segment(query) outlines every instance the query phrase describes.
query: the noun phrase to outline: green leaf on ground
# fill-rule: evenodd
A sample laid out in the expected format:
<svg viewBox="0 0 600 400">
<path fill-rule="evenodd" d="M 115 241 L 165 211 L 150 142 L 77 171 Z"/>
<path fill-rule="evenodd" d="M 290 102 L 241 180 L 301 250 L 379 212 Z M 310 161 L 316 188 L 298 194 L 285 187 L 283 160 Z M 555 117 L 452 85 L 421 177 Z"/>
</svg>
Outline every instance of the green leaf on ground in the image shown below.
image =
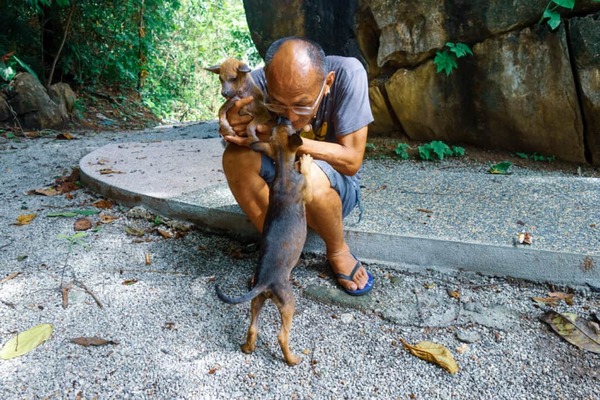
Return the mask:
<svg viewBox="0 0 600 400">
<path fill-rule="evenodd" d="M 452 155 L 456 157 L 461 157 L 465 155 L 465 150 L 463 147 L 457 146 L 452 146 Z"/>
<path fill-rule="evenodd" d="M 448 145 L 441 141 L 432 141 L 430 144 L 432 150 L 437 156 L 440 160 L 444 160 L 444 156 L 451 156 L 453 153 L 451 149 Z"/>
<path fill-rule="evenodd" d="M 504 161 L 494 165 L 490 164 L 490 167 L 488 171 L 489 173 L 494 174 L 509 175 L 513 173 L 508 171 L 512 165 L 512 163 L 508 161 Z"/>
<path fill-rule="evenodd" d="M 53 325 L 45 323 L 47 324 L 41 324 L 18 334 L 12 338 L 5 344 L 0 352 L 0 358 L 7 360 L 23 355 L 31 351 L 47 340 L 51 335 L 53 331 Z"/>
<path fill-rule="evenodd" d="M 409 158 L 408 149 L 411 147 L 406 143 L 398 143 L 394 151 L 397 156 L 404 160 L 406 160 Z"/>
</svg>

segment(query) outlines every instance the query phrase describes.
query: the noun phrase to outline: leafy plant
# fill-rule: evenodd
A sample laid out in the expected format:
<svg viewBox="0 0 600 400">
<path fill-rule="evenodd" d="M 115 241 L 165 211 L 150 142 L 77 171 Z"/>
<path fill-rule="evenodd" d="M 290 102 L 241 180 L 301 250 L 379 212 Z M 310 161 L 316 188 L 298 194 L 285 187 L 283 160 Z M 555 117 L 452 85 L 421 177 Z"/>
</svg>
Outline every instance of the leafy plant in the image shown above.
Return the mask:
<svg viewBox="0 0 600 400">
<path fill-rule="evenodd" d="M 464 148 L 456 146 L 451 147 L 441 141 L 432 141 L 432 142 L 419 146 L 418 145 L 418 149 L 419 157 L 423 160 L 432 161 L 436 159 L 443 160 L 447 156 L 463 156 L 465 152 Z"/>
<path fill-rule="evenodd" d="M 395 147 L 394 153 L 399 157 L 404 160 L 407 160 L 409 157 L 408 149 L 410 149 L 410 146 L 406 143 L 398 143 L 396 149 Z"/>
<path fill-rule="evenodd" d="M 530 155 L 527 154 L 522 152 L 518 152 L 514 154 L 519 158 L 526 159 L 531 159 L 535 161 L 541 161 L 550 162 L 555 160 L 557 158 L 554 156 L 546 156 L 539 154 L 536 152 Z"/>
<path fill-rule="evenodd" d="M 488 172 L 492 174 L 509 175 L 513 173 L 509 171 L 509 170 L 512 165 L 512 163 L 508 161 L 504 161 L 494 165 L 490 164 Z"/>
<path fill-rule="evenodd" d="M 540 23 L 547 19 L 547 23 L 553 31 L 561 25 L 561 15 L 558 11 L 559 8 L 564 8 L 570 10 L 574 8 L 575 4 L 575 0 L 551 0 L 546 7 L 544 11 L 540 20 Z"/>
<path fill-rule="evenodd" d="M 444 71 L 447 76 L 455 69 L 458 67 L 457 60 L 467 55 L 473 55 L 473 53 L 469 46 L 466 44 L 458 42 L 456 43 L 448 42 L 444 45 L 449 49 L 436 52 L 436 56 L 434 59 L 434 63 L 437 68 L 437 73 Z"/>
</svg>

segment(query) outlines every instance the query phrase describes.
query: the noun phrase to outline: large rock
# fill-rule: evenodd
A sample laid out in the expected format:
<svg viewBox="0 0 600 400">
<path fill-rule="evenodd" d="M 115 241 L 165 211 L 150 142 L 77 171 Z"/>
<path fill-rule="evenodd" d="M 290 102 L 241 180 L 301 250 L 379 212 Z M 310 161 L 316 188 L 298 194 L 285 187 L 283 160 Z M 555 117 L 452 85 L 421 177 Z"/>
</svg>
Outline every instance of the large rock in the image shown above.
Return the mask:
<svg viewBox="0 0 600 400">
<path fill-rule="evenodd" d="M 401 134 L 400 127 L 394 116 L 390 113 L 388 104 L 382 91 L 382 88 L 376 85 L 369 87 L 369 95 L 371 108 L 374 118 L 374 122 L 369 127 L 369 134 L 382 135 L 387 134 L 387 135 L 399 133 Z"/>
<path fill-rule="evenodd" d="M 584 162 L 583 129 L 568 53 L 564 31 L 553 34 L 542 28 L 535 31 L 526 29 L 519 33 L 512 33 L 493 38 L 474 46 L 475 60 L 463 59 L 457 70 L 449 76 L 436 73 L 434 63 L 430 60 L 414 70 L 399 69 L 385 85 L 391 105 L 408 137 L 415 140 L 439 140 L 468 143 L 487 147 L 555 155 L 570 161 Z"/>
<path fill-rule="evenodd" d="M 434 55 L 436 50 L 442 49 L 447 41 L 476 42 L 507 31 L 532 24 L 539 19 L 547 3 L 545 0 L 493 0 L 449 1 L 427 0 L 416 2 L 391 2 L 387 0 L 362 0 L 361 5 L 361 15 L 359 21 L 372 20 L 376 26 L 368 30 L 364 24 L 358 32 L 358 43 L 373 43 L 372 39 L 360 37 L 364 34 L 374 30 L 379 32 L 379 45 L 376 64 L 381 68 L 387 64 L 402 67 L 417 65 Z M 371 53 L 373 49 L 360 46 L 364 53 Z"/>
<path fill-rule="evenodd" d="M 588 151 L 592 162 L 600 165 L 600 13 L 582 18 L 573 18 L 569 23 L 571 35 L 571 46 L 580 87 L 581 98 L 585 124 L 585 134 Z"/>
<path fill-rule="evenodd" d="M 267 48 L 274 41 L 285 36 L 304 36 L 321 44 L 327 54 L 353 56 L 362 60 L 362 56 L 355 38 L 355 19 L 358 7 L 358 0 L 281 0 L 277 1 L 267 0 L 244 0 L 244 5 L 253 40 L 259 53 L 264 57 Z"/>
<path fill-rule="evenodd" d="M 57 104 L 52 101 L 42 84 L 34 77 L 27 73 L 18 73 L 6 89 L 6 92 L 9 103 L 21 121 L 22 128 L 31 129 L 35 129 L 56 128 L 61 127 L 68 118 L 66 111 L 61 109 Z"/>
<path fill-rule="evenodd" d="M 72 113 L 77 97 L 73 90 L 71 88 L 69 84 L 63 82 L 59 82 L 52 85 L 48 88 L 48 93 L 51 99 L 58 105 L 63 107 L 67 113 Z"/>
<path fill-rule="evenodd" d="M 11 119 L 12 115 L 10 111 L 10 108 L 6 97 L 4 93 L 0 93 L 0 124 Z"/>
</svg>

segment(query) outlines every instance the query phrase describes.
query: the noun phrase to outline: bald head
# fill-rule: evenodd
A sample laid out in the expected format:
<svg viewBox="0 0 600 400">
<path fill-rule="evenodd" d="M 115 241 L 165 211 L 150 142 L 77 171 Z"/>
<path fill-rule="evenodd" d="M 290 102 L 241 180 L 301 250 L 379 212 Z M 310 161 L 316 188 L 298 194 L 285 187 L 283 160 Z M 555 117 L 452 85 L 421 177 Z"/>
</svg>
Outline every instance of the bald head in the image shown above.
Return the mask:
<svg viewBox="0 0 600 400">
<path fill-rule="evenodd" d="M 278 70 L 287 69 L 295 75 L 311 72 L 316 73 L 317 78 L 323 81 L 328 71 L 327 64 L 324 51 L 319 44 L 308 39 L 296 37 L 286 37 L 273 42 L 269 48 L 265 56 L 265 70 L 274 69 Z"/>
</svg>

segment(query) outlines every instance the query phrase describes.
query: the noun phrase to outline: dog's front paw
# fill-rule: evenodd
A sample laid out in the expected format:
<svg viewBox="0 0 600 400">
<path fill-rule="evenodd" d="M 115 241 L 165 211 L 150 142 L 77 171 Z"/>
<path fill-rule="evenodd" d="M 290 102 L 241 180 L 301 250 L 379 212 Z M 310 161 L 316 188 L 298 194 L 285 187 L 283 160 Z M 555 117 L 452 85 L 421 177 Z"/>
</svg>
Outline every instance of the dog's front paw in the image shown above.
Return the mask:
<svg viewBox="0 0 600 400">
<path fill-rule="evenodd" d="M 304 154 L 301 156 L 300 163 L 300 171 L 303 175 L 308 176 L 310 173 L 311 169 L 311 165 L 313 161 L 312 155 L 308 154 Z"/>
<path fill-rule="evenodd" d="M 302 362 L 303 358 L 294 354 L 291 354 L 284 357 L 286 362 L 288 365 L 289 366 L 294 366 L 299 364 Z"/>
</svg>

